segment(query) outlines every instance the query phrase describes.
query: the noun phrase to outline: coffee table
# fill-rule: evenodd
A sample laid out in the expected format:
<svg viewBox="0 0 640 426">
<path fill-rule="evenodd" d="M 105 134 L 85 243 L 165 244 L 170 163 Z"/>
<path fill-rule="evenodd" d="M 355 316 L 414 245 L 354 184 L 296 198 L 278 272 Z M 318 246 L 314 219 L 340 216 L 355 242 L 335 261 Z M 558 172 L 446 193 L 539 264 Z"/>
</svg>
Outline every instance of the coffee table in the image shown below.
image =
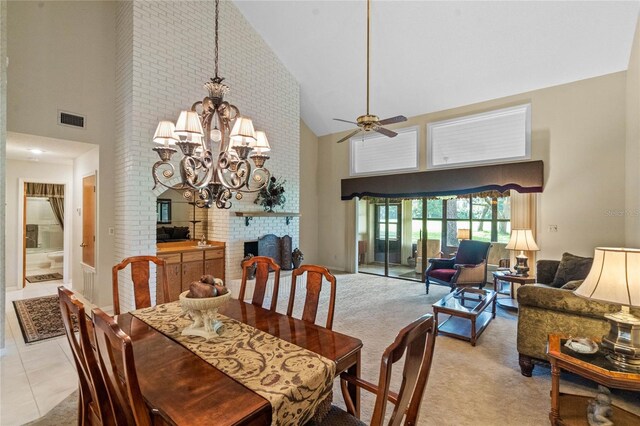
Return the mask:
<svg viewBox="0 0 640 426">
<path fill-rule="evenodd" d="M 448 336 L 461 339 L 470 342 L 472 346 L 475 346 L 477 339 L 487 326 L 496 314 L 496 292 L 491 290 L 483 290 L 472 288 L 463 288 L 450 293 L 436 303 L 432 305 L 434 316 L 439 333 Z M 450 316 L 440 323 L 438 317 L 439 313 L 449 315 Z M 485 312 L 490 305 L 491 307 L 491 312 Z"/>
</svg>

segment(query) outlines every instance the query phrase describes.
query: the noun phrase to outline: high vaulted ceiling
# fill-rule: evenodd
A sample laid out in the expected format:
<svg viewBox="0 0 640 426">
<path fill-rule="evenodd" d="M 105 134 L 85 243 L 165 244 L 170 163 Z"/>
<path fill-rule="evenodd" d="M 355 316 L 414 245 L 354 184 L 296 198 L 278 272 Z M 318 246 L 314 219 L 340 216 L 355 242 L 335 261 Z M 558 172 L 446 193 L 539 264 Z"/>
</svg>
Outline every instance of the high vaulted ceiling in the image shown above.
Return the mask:
<svg viewBox="0 0 640 426">
<path fill-rule="evenodd" d="M 397 1 L 373 1 L 371 32 L 371 112 L 383 118 L 402 114 L 409 117 L 611 73 L 627 69 L 640 1 L 613 1 L 593 2 L 559 1 L 505 2 Z M 325 1 L 235 0 L 236 5 L 299 82 L 301 90 L 301 116 L 317 136 L 352 129 L 351 124 L 332 121 L 333 117 L 352 120 L 365 113 L 366 49 L 366 1 Z M 221 65 L 225 54 L 221 46 Z"/>
</svg>

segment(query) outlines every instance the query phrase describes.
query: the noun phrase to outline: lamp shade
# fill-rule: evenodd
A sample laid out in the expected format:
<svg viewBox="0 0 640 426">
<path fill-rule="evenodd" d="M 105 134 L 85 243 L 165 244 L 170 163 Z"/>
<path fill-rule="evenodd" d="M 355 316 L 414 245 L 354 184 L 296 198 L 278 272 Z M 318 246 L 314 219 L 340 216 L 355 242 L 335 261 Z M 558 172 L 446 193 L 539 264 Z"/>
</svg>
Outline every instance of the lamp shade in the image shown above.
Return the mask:
<svg viewBox="0 0 640 426">
<path fill-rule="evenodd" d="M 531 229 L 512 229 L 510 239 L 505 248 L 510 250 L 531 251 L 538 251 L 539 249 L 533 237 Z"/>
<path fill-rule="evenodd" d="M 462 228 L 460 229 L 458 229 L 457 232 L 456 238 L 459 240 L 466 240 L 470 239 L 470 229 Z"/>
<path fill-rule="evenodd" d="M 264 131 L 256 131 L 256 143 L 254 147 L 255 151 L 259 153 L 263 153 L 267 152 L 271 150 L 268 140 Z"/>
<path fill-rule="evenodd" d="M 255 146 L 256 140 L 256 136 L 252 121 L 252 120 L 246 117 L 238 116 L 230 134 L 230 138 L 232 141 L 232 145 L 236 145 Z"/>
<path fill-rule="evenodd" d="M 574 293 L 580 296 L 602 301 L 630 306 L 640 306 L 640 249 L 620 248 L 600 248 L 595 248 L 594 260 L 590 272 L 584 281 Z"/>
<path fill-rule="evenodd" d="M 175 127 L 175 134 L 182 136 L 189 137 L 193 135 L 197 135 L 201 137 L 205 134 L 204 133 L 200 119 L 199 115 L 194 111 L 182 111 L 180 114 Z"/>
<path fill-rule="evenodd" d="M 175 133 L 175 128 L 174 124 L 170 121 L 160 121 L 156 129 L 153 139 L 154 142 L 165 145 L 174 144 L 179 139 Z"/>
</svg>

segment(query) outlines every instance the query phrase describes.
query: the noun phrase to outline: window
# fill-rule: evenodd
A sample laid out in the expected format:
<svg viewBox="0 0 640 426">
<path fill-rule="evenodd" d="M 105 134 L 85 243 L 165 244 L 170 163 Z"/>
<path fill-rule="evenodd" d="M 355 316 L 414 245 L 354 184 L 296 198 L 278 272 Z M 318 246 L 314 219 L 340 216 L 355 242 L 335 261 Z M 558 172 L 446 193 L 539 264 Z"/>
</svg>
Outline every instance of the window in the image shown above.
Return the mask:
<svg viewBox="0 0 640 426">
<path fill-rule="evenodd" d="M 531 127 L 531 104 L 518 106 L 427 124 L 427 164 L 429 169 L 457 167 L 465 165 L 472 165 L 494 163 L 530 159 Z"/>
<path fill-rule="evenodd" d="M 472 194 L 472 195 L 453 198 L 431 199 L 427 201 L 427 226 L 430 237 L 436 238 L 436 230 L 441 231 L 439 236 L 444 242 L 443 249 L 456 247 L 460 244 L 457 238 L 458 230 L 463 229 L 469 229 L 470 239 L 489 242 L 508 243 L 510 235 L 510 200 L 509 196 L 503 197 L 485 196 L 481 194 Z"/>
<path fill-rule="evenodd" d="M 157 199 L 157 206 L 156 204 L 157 212 L 157 224 L 171 224 L 171 199 Z"/>
<path fill-rule="evenodd" d="M 350 139 L 350 175 L 352 176 L 414 171 L 418 170 L 418 127 L 411 127 L 397 130 L 398 136 L 391 138 L 375 133 L 357 136 Z"/>
</svg>

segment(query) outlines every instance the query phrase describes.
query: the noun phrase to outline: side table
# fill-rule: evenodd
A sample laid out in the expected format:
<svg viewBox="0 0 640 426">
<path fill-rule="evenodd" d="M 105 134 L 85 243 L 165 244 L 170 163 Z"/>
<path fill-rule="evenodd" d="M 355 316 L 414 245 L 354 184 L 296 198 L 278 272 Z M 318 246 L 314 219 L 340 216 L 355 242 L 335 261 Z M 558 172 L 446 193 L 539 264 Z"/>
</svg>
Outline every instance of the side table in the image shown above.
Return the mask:
<svg viewBox="0 0 640 426">
<path fill-rule="evenodd" d="M 609 387 L 634 391 L 640 391 L 640 374 L 625 372 L 617 368 L 607 360 L 602 352 L 589 355 L 577 353 L 565 347 L 564 344 L 568 337 L 560 334 L 551 334 L 548 341 L 547 354 L 551 364 L 552 381 L 551 398 L 551 410 L 549 416 L 552 425 L 588 425 L 587 418 L 587 406 L 592 397 L 564 394 L 560 394 L 559 389 L 560 371 L 565 370 L 594 381 L 604 386 Z M 612 405 L 613 414 L 611 419 L 616 426 L 631 425 L 640 425 L 640 417 L 618 407 Z"/>
<path fill-rule="evenodd" d="M 493 272 L 494 282 L 494 289 L 498 290 L 499 281 L 509 282 L 510 286 L 510 290 L 509 293 L 510 297 L 500 298 L 497 299 L 497 305 L 504 309 L 517 311 L 519 307 L 515 297 L 514 284 L 526 285 L 535 283 L 536 281 L 535 277 L 531 276 L 526 277 L 522 276 L 512 275 L 510 271 L 497 271 Z"/>
</svg>

